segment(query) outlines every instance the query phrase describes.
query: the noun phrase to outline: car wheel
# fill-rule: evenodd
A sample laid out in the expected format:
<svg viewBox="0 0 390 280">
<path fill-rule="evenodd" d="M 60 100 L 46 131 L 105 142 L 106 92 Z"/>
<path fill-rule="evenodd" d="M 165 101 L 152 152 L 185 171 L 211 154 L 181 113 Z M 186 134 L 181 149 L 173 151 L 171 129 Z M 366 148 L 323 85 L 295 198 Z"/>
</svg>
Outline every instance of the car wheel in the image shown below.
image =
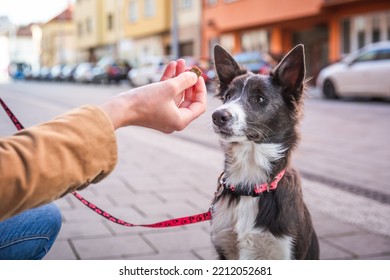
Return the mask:
<svg viewBox="0 0 390 280">
<path fill-rule="evenodd" d="M 337 99 L 338 97 L 338 96 L 335 89 L 334 84 L 329 80 L 325 80 L 323 88 L 323 92 L 326 99 Z"/>
</svg>

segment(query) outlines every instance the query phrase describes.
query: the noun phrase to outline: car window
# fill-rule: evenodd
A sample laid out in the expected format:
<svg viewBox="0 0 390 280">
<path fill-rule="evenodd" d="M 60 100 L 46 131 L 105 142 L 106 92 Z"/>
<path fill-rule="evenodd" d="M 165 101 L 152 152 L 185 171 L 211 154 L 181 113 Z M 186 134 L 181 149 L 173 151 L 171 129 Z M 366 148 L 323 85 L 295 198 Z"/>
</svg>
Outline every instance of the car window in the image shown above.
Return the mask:
<svg viewBox="0 0 390 280">
<path fill-rule="evenodd" d="M 390 59 L 390 48 L 388 49 L 382 49 L 378 51 L 376 59 L 379 60 L 385 60 Z"/>
<path fill-rule="evenodd" d="M 354 61 L 354 63 L 358 62 L 362 62 L 371 61 L 375 60 L 376 58 L 377 51 L 370 51 L 368 52 L 367 52 L 357 57 Z"/>
</svg>

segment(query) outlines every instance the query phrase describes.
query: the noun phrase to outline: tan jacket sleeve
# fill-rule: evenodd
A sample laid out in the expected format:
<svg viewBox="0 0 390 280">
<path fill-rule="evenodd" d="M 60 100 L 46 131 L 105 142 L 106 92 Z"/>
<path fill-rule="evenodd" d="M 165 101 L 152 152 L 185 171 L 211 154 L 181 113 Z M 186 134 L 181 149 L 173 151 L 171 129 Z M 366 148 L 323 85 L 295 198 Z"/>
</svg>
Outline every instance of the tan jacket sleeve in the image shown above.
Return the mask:
<svg viewBox="0 0 390 280">
<path fill-rule="evenodd" d="M 14 135 L 0 140 L 0 221 L 12 216 L 24 210 L 35 207 L 54 200 L 71 191 L 83 188 L 92 183 L 96 183 L 109 174 L 113 169 L 117 161 L 117 148 L 114 128 L 108 116 L 96 106 L 84 106 L 40 125 L 25 129 Z"/>
</svg>

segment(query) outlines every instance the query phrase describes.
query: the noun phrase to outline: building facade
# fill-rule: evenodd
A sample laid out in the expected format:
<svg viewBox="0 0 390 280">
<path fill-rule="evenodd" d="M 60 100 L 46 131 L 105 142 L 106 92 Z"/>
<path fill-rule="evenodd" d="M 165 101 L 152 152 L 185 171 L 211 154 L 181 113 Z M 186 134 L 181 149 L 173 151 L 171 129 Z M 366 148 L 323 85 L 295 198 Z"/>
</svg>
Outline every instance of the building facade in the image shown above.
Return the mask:
<svg viewBox="0 0 390 280">
<path fill-rule="evenodd" d="M 51 67 L 60 64 L 69 64 L 77 62 L 76 61 L 75 30 L 73 22 L 73 8 L 70 4 L 65 10 L 41 26 L 42 33 L 41 52 L 41 66 Z"/>
<path fill-rule="evenodd" d="M 366 44 L 380 40 L 389 40 L 390 16 L 390 1 L 384 0 L 311 0 L 288 1 L 280 0 L 264 1 L 248 0 L 204 0 L 202 16 L 202 56 L 206 58 L 212 58 L 212 49 L 217 42 L 233 54 L 246 51 L 254 50 L 270 52 L 275 58 L 279 58 L 295 45 L 302 42 L 305 46 L 306 54 L 311 59 L 307 61 L 307 71 L 309 76 L 315 76 L 322 67 L 341 58 L 345 54 L 353 51 Z"/>
<path fill-rule="evenodd" d="M 176 10 L 177 18 L 178 32 L 179 56 L 189 56 L 199 58 L 201 54 L 200 52 L 201 48 L 201 27 L 202 5 L 202 1 L 196 0 L 172 0 L 176 2 Z"/>
<path fill-rule="evenodd" d="M 103 45 L 103 4 L 104 4 L 103 0 L 76 0 L 74 8 L 74 23 L 76 30 L 76 36 L 77 60 L 81 62 L 82 61 L 88 61 L 95 62 L 97 61 L 98 53 Z"/>
<path fill-rule="evenodd" d="M 170 38 L 171 22 L 171 1 L 157 0 L 126 0 L 124 7 L 124 38 L 128 40 L 128 44 L 129 50 L 128 54 L 130 60 L 133 65 L 138 65 L 143 63 L 142 59 L 153 56 L 162 56 L 170 53 L 171 42 Z"/>
</svg>

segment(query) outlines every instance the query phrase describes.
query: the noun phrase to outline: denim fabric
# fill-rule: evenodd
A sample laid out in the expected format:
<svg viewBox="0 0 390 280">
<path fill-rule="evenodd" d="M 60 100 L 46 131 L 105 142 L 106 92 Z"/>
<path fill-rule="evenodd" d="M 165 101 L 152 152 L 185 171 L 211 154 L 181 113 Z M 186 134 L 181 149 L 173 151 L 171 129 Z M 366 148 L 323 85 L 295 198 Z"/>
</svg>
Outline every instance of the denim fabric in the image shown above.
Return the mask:
<svg viewBox="0 0 390 280">
<path fill-rule="evenodd" d="M 49 204 L 34 209 L 28 210 L 20 214 L 6 220 L 0 223 L 0 260 L 34 260 L 42 259 L 50 249 L 54 242 L 60 230 L 62 221 L 59 209 L 53 204 Z"/>
</svg>

